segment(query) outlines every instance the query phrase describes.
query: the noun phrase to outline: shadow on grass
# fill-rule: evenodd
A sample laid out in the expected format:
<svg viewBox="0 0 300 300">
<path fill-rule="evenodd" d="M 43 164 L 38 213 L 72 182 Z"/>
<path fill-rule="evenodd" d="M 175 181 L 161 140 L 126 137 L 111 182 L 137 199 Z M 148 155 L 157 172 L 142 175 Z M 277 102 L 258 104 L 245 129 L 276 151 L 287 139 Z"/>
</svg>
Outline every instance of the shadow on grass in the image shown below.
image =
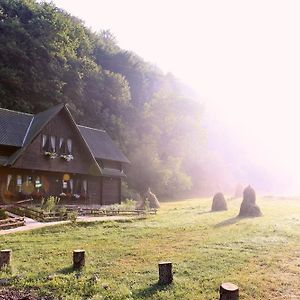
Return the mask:
<svg viewBox="0 0 300 300">
<path fill-rule="evenodd" d="M 172 289 L 173 284 L 167 285 L 160 285 L 157 281 L 157 283 L 152 284 L 146 288 L 141 290 L 137 291 L 136 296 L 139 298 L 150 297 L 154 296 L 157 292 L 162 291 L 166 291 Z"/>
<path fill-rule="evenodd" d="M 231 218 L 230 218 L 219 223 L 213 226 L 217 228 L 219 227 L 223 227 L 231 225 L 238 223 L 241 219 L 240 217 L 233 217 Z"/>
<path fill-rule="evenodd" d="M 205 211 L 197 213 L 198 215 L 209 214 L 207 213 L 211 213 L 214 211 L 208 210 L 210 211 Z"/>
<path fill-rule="evenodd" d="M 70 266 L 63 268 L 58 271 L 58 273 L 66 275 L 69 274 L 74 273 L 72 272 L 77 272 L 75 271 L 74 271 L 73 266 Z"/>
</svg>

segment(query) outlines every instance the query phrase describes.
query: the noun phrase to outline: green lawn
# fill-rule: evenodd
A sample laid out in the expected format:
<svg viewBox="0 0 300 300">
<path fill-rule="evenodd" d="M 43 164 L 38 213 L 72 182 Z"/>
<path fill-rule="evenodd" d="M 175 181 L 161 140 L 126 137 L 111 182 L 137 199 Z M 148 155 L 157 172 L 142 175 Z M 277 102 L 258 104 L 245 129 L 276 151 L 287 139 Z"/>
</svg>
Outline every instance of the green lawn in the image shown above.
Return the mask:
<svg viewBox="0 0 300 300">
<path fill-rule="evenodd" d="M 69 225 L 50 227 L 28 232 L 4 236 L 0 236 L 1 248 L 11 248 L 13 252 L 13 263 L 12 272 L 0 273 L 1 278 L 13 277 L 13 285 L 19 288 L 37 287 L 42 294 L 52 294 L 61 299 L 197 299 L 218 299 L 218 290 L 221 282 L 228 281 L 235 283 L 240 287 L 240 299 L 300 299 L 299 281 L 300 277 L 300 199 L 258 198 L 257 203 L 265 216 L 259 218 L 241 219 L 234 218 L 238 213 L 241 199 L 228 200 L 229 211 L 210 213 L 211 199 L 194 199 L 163 204 L 157 216 L 151 216 L 146 219 L 117 222 L 82 224 L 73 227 Z M 174 275 L 174 283 L 167 288 L 157 286 L 158 272 L 158 263 L 161 259 L 173 261 Z M 86 266 L 82 274 L 72 273 L 72 250 L 85 248 L 87 256 Z"/>
</svg>

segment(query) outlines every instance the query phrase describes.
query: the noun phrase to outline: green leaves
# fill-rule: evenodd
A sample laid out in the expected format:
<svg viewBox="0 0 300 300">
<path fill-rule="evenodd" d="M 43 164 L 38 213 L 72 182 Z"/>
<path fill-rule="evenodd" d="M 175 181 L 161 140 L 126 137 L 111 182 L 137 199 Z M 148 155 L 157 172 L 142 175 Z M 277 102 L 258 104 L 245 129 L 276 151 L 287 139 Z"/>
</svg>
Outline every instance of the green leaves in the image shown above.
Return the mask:
<svg viewBox="0 0 300 300">
<path fill-rule="evenodd" d="M 134 53 L 122 49 L 116 44 L 116 39 L 110 31 L 102 31 L 97 34 L 87 29 L 82 21 L 55 7 L 53 3 L 38 3 L 32 0 L 0 0 L 0 105 L 7 108 L 35 113 L 62 102 L 69 104 L 78 123 L 107 130 L 110 135 L 120 146 L 132 163 L 127 169 L 129 184 L 141 192 L 150 186 L 156 193 L 170 195 L 190 188 L 192 184 L 187 166 L 191 159 L 191 153 L 198 151 L 202 133 L 199 124 L 201 109 L 198 103 L 186 97 L 189 93 L 175 77 L 169 74 L 165 75 L 154 66 L 146 62 Z"/>
</svg>

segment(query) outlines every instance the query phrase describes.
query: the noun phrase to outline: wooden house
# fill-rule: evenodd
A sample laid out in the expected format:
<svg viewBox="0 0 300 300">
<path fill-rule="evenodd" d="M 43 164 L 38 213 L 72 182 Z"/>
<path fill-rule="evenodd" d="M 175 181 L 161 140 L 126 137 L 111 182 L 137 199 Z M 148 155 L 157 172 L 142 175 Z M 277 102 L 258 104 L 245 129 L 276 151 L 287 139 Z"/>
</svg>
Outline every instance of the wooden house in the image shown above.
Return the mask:
<svg viewBox="0 0 300 300">
<path fill-rule="evenodd" d="M 3 109 L 0 109 L 0 183 L 1 195 L 0 200 L 3 204 L 22 199 L 38 199 L 52 195 L 59 196 L 62 202 L 66 204 L 90 204 L 107 205 L 121 202 L 121 179 L 126 176 L 123 171 L 123 165 L 130 162 L 114 143 L 105 131 L 76 124 L 67 106 L 61 104 L 35 115 Z"/>
</svg>

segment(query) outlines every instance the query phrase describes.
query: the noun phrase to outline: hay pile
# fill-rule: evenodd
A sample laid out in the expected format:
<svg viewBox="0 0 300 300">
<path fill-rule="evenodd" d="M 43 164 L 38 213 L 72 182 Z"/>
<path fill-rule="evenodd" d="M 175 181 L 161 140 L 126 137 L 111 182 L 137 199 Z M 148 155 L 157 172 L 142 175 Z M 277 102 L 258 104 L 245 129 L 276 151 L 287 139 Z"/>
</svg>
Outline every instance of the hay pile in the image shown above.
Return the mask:
<svg viewBox="0 0 300 300">
<path fill-rule="evenodd" d="M 150 186 L 146 195 L 146 199 L 148 199 L 150 206 L 150 208 L 154 208 L 158 209 L 160 206 L 159 202 L 155 194 L 151 192 Z"/>
<path fill-rule="evenodd" d="M 244 190 L 243 195 L 243 200 L 241 204 L 239 215 L 239 217 L 258 217 L 262 215 L 260 208 L 256 205 L 256 195 L 254 190 L 250 185 Z"/>
<path fill-rule="evenodd" d="M 211 210 L 214 211 L 222 211 L 227 210 L 227 204 L 224 195 L 222 193 L 218 193 L 214 195 L 213 199 L 212 206 Z"/>
<path fill-rule="evenodd" d="M 149 204 L 149 208 L 158 209 L 160 206 L 159 202 L 155 194 L 151 191 L 150 186 L 144 196 L 145 197 L 141 197 L 137 204 L 136 208 L 139 209 L 145 209 L 146 203 L 147 200 Z"/>
</svg>

